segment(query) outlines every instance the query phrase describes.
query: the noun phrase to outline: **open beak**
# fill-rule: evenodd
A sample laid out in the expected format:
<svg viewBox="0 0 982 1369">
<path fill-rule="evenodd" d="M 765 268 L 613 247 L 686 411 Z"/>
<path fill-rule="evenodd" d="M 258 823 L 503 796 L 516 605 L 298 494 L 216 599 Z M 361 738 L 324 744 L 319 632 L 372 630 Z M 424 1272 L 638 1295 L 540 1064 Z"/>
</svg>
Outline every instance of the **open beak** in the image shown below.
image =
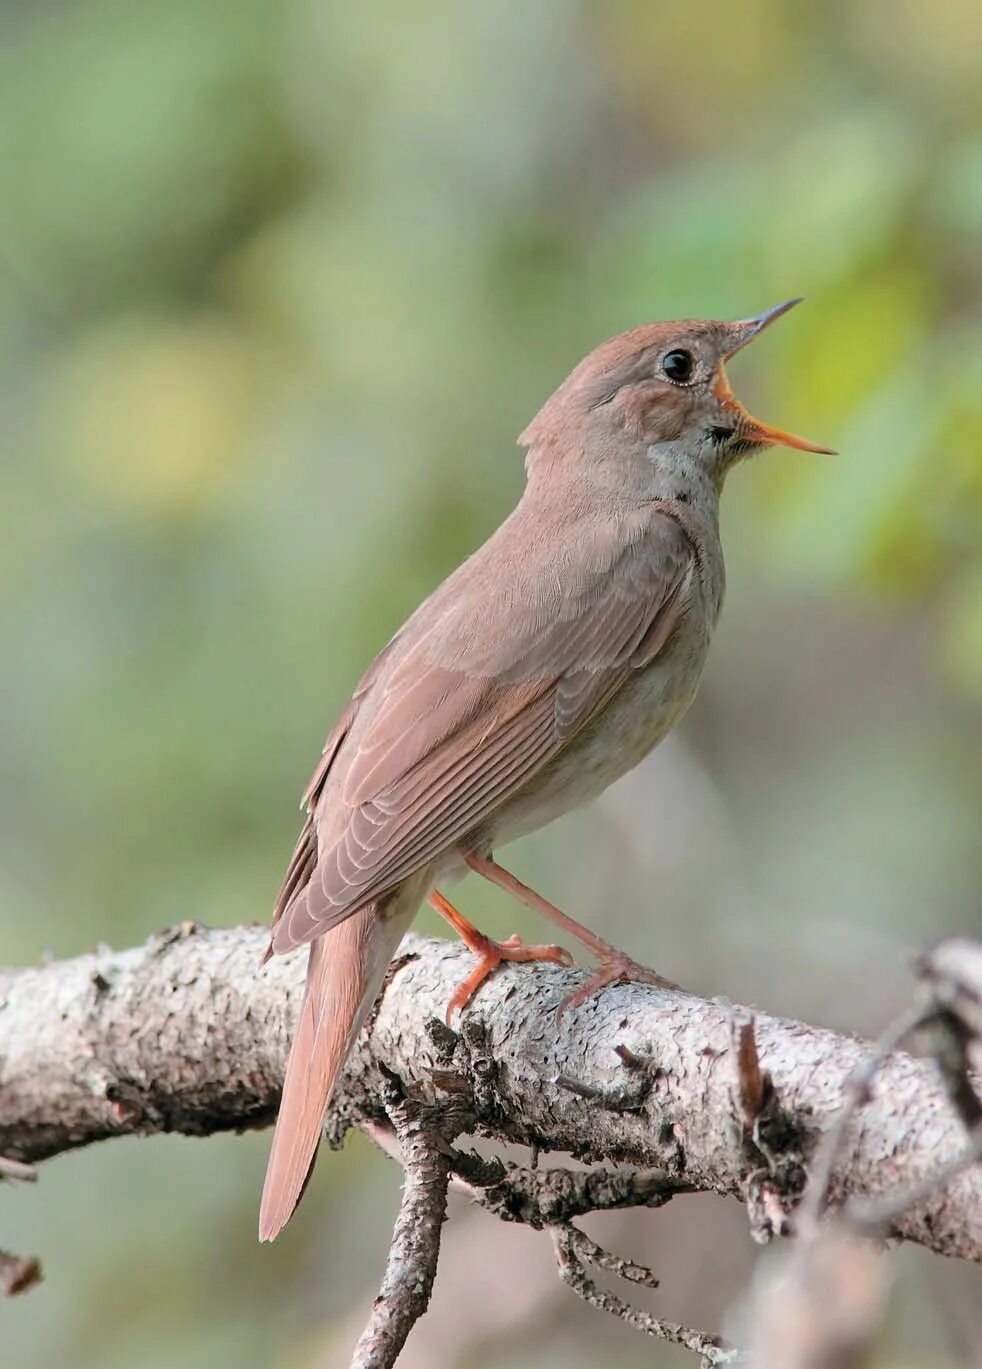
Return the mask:
<svg viewBox="0 0 982 1369">
<path fill-rule="evenodd" d="M 819 445 L 753 418 L 733 394 L 721 363 L 713 389 L 716 397 L 736 420 L 738 437 L 741 442 L 755 446 L 780 445 L 806 451 L 824 454 L 836 454 L 834 449 Z M 793 298 L 756 316 L 727 325 L 731 342 L 724 354 L 724 360 L 728 360 L 773 322 L 801 302 L 802 298 Z"/>
</svg>

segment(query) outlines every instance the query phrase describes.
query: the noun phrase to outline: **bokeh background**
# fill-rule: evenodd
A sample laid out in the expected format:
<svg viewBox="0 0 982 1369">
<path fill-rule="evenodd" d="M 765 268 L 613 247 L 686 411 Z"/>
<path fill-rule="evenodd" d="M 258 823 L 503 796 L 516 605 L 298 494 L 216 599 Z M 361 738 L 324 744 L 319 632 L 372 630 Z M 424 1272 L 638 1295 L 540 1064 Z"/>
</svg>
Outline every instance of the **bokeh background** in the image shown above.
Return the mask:
<svg viewBox="0 0 982 1369">
<path fill-rule="evenodd" d="M 688 986 L 843 1028 L 876 1031 L 907 1001 L 909 956 L 942 933 L 979 930 L 982 639 L 982 13 L 972 0 L 646 4 L 325 3 L 321 0 L 9 0 L 0 11 L 0 759 L 0 958 L 13 964 L 136 940 L 187 916 L 218 925 L 265 918 L 298 825 L 296 802 L 326 731 L 365 664 L 406 614 L 509 511 L 523 484 L 515 435 L 579 356 L 607 334 L 653 317 L 746 315 L 797 293 L 810 298 L 733 365 L 734 387 L 760 415 L 841 449 L 837 458 L 776 451 L 735 472 L 724 500 L 730 594 L 701 696 L 678 736 L 598 804 L 513 849 L 510 863 L 559 902 Z M 340 1367 L 377 1285 L 400 1175 L 359 1137 L 323 1160 L 302 1211 L 278 1245 L 259 1249 L 253 1237 L 267 1136 L 115 1143 L 45 1165 L 38 1188 L 3 1192 L 1 1244 L 44 1256 L 44 1287 L 0 1310 L 0 1361 L 15 1368 Z M 456 1206 L 433 1307 L 406 1349 L 405 1369 L 688 1364 L 579 1304 L 555 1282 L 545 1240 Z M 737 1204 L 706 1198 L 597 1222 L 599 1235 L 653 1263 L 664 1281 L 652 1307 L 719 1328 L 758 1257 Z M 878 1363 L 896 1368 L 978 1363 L 979 1274 L 904 1251 Z M 490 890 L 464 884 L 461 905 L 492 932 L 543 932 Z"/>
</svg>

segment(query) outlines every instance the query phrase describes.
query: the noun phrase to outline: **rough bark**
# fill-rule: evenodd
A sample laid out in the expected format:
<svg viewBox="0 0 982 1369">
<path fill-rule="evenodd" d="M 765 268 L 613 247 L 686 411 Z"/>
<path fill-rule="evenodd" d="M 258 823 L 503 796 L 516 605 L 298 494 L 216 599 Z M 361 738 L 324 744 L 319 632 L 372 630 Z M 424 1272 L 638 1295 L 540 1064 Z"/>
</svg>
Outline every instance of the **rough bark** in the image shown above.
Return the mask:
<svg viewBox="0 0 982 1369">
<path fill-rule="evenodd" d="M 768 1015 L 753 1015 L 758 1066 L 768 1089 L 747 1126 L 746 1011 L 678 992 L 637 985 L 614 986 L 557 1022 L 554 1008 L 581 977 L 577 972 L 546 966 L 505 968 L 481 991 L 453 1034 L 441 1025 L 449 998 L 468 966 L 468 953 L 456 944 L 408 936 L 390 976 L 378 1011 L 355 1051 L 330 1126 L 337 1136 L 351 1120 L 387 1124 L 386 1098 L 392 1075 L 415 1101 L 453 1109 L 467 1129 L 592 1160 L 621 1161 L 746 1201 L 758 1235 L 780 1228 L 803 1187 L 805 1163 L 835 1116 L 847 1080 L 870 1048 L 863 1041 Z M 261 927 L 211 931 L 185 923 L 140 947 L 0 973 L 0 1155 L 33 1162 L 108 1136 L 174 1131 L 193 1135 L 263 1125 L 272 1120 L 303 979 L 303 955 L 257 967 L 268 934 Z M 933 1064 L 896 1052 L 883 1061 L 832 1170 L 828 1193 L 835 1205 L 848 1196 L 893 1194 L 927 1179 L 965 1150 L 965 1130 Z M 982 1261 L 982 1165 L 975 1164 L 892 1220 L 892 1233 L 945 1254 Z"/>
<path fill-rule="evenodd" d="M 451 1171 L 451 1151 L 441 1125 L 439 1110 L 427 1105 L 421 1106 L 402 1096 L 398 1084 L 390 1080 L 388 1111 L 404 1171 L 403 1194 L 393 1233 L 381 1287 L 368 1321 L 355 1348 L 350 1369 L 385 1369 L 396 1362 L 411 1328 L 428 1307 L 437 1270 Z"/>
</svg>

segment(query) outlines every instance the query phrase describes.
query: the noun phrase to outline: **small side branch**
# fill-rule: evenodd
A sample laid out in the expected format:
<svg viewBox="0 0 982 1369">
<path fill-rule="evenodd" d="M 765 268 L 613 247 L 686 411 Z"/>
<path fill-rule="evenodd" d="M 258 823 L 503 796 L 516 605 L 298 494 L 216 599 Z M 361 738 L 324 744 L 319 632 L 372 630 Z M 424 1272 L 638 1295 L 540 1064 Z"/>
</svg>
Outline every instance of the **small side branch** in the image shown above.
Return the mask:
<svg viewBox="0 0 982 1369">
<path fill-rule="evenodd" d="M 700 1369 L 713 1369 L 717 1366 L 738 1364 L 741 1360 L 740 1352 L 718 1337 L 707 1335 L 686 1326 L 659 1318 L 633 1306 L 609 1291 L 599 1287 L 587 1271 L 588 1264 L 647 1287 L 657 1287 L 657 1280 L 650 1270 L 619 1258 L 597 1246 L 570 1224 L 550 1228 L 560 1278 L 570 1289 L 591 1306 L 616 1317 L 642 1333 L 688 1349 L 699 1357 Z"/>
<path fill-rule="evenodd" d="M 437 1269 L 442 1227 L 446 1217 L 447 1194 L 451 1171 L 449 1150 L 434 1111 L 403 1098 L 388 1104 L 387 1111 L 400 1146 L 404 1173 L 403 1193 L 389 1249 L 384 1276 L 368 1323 L 355 1348 L 350 1369 L 392 1369 L 413 1326 L 428 1306 Z"/>
<path fill-rule="evenodd" d="M 921 958 L 917 966 L 919 980 L 914 1005 L 891 1024 L 846 1082 L 841 1109 L 834 1125 L 824 1134 L 813 1164 L 811 1180 L 799 1212 L 798 1229 L 803 1238 L 813 1238 L 827 1200 L 834 1168 L 842 1163 L 850 1131 L 857 1114 L 873 1101 L 873 1081 L 891 1054 L 912 1038 L 933 1058 L 953 1110 L 967 1133 L 967 1143 L 935 1168 L 875 1199 L 854 1198 L 845 1205 L 843 1217 L 854 1231 L 874 1234 L 943 1187 L 982 1155 L 982 1101 L 972 1074 L 973 1054 L 982 1046 L 982 949 L 974 943 L 957 939 L 942 943 L 934 952 Z"/>
<path fill-rule="evenodd" d="M 41 1263 L 34 1257 L 18 1257 L 0 1249 L 0 1296 L 11 1297 L 26 1292 L 42 1281 Z"/>
<path fill-rule="evenodd" d="M 946 942 L 921 961 L 914 1005 L 886 1031 L 845 1084 L 840 1114 L 818 1148 L 810 1185 L 797 1217 L 798 1241 L 756 1291 L 754 1369 L 858 1369 L 867 1363 L 871 1344 L 881 1320 L 889 1281 L 887 1266 L 878 1248 L 880 1237 L 891 1234 L 905 1213 L 930 1199 L 982 1156 L 982 1105 L 972 1073 L 972 1058 L 982 1043 L 982 950 L 971 942 Z M 857 1143 L 864 1111 L 874 1102 L 876 1080 L 892 1053 L 911 1038 L 933 1057 L 951 1108 L 967 1134 L 967 1142 L 941 1163 L 926 1168 L 918 1178 L 873 1197 L 854 1196 L 828 1215 L 825 1210 L 833 1174 Z"/>
<path fill-rule="evenodd" d="M 41 1265 L 36 1257 L 21 1257 L 0 1249 L 0 1297 L 11 1297 L 30 1290 L 42 1281 Z M 37 1171 L 34 1165 L 0 1155 L 0 1180 L 33 1183 L 37 1181 Z"/>
<path fill-rule="evenodd" d="M 679 1194 L 693 1192 L 692 1186 L 680 1178 L 662 1173 L 600 1168 L 581 1172 L 563 1167 L 532 1169 L 483 1158 L 471 1153 L 454 1151 L 452 1163 L 454 1173 L 471 1196 L 490 1212 L 503 1220 L 518 1222 L 537 1228 L 563 1223 L 592 1212 L 642 1207 L 661 1207 Z"/>
<path fill-rule="evenodd" d="M 869 1346 L 880 1325 L 889 1286 L 889 1267 L 881 1252 L 869 1241 L 859 1239 L 840 1229 L 830 1228 L 817 1240 L 806 1239 L 762 1279 L 755 1293 L 750 1320 L 753 1330 L 751 1363 L 754 1369 L 861 1369 L 869 1363 Z"/>
</svg>

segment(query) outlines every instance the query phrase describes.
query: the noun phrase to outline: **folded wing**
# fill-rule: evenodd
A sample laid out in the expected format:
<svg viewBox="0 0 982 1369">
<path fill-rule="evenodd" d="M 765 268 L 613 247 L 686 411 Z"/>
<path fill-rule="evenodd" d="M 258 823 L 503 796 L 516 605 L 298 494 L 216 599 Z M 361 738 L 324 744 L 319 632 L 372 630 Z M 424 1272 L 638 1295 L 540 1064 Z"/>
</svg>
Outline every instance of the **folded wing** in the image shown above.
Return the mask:
<svg viewBox="0 0 982 1369">
<path fill-rule="evenodd" d="M 696 558 L 691 542 L 675 518 L 657 510 L 590 532 L 598 544 L 567 558 L 554 556 L 554 581 L 491 586 L 463 596 L 444 595 L 444 608 L 414 634 L 406 631 L 372 669 L 331 737 L 311 787 L 312 812 L 292 861 L 278 903 L 272 948 L 281 953 L 313 939 L 454 847 L 515 796 L 598 714 L 630 675 L 656 658 L 677 625 Z M 324 779 L 339 749 L 345 761 L 343 784 L 324 788 Z"/>
</svg>

